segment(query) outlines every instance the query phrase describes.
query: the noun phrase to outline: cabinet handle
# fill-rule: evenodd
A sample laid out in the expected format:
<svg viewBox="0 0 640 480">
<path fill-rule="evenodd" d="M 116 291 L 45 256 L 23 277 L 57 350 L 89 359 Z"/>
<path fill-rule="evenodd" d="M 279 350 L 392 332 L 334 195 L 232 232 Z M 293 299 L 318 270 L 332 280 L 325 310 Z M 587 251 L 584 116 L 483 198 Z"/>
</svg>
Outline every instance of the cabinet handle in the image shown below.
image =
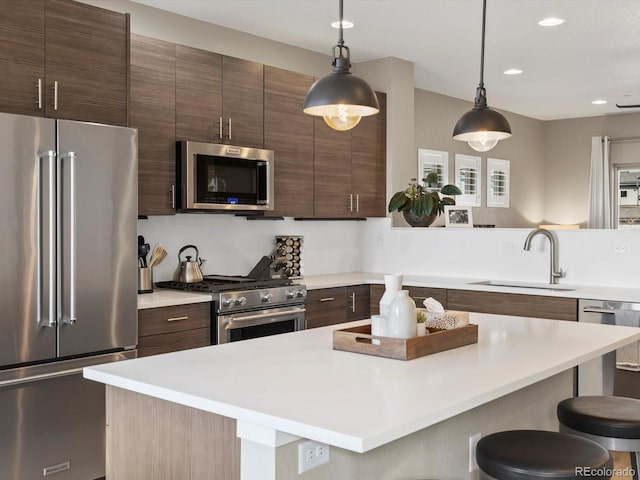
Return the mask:
<svg viewBox="0 0 640 480">
<path fill-rule="evenodd" d="M 356 295 L 354 291 L 351 295 L 352 303 L 352 312 L 355 313 L 356 311 L 356 301 L 355 299 Z"/>
<path fill-rule="evenodd" d="M 350 206 L 349 208 L 352 213 L 353 211 L 353 194 L 350 194 Z"/>
<path fill-rule="evenodd" d="M 38 109 L 42 109 L 42 78 L 39 78 L 38 81 L 37 85 L 38 93 Z"/>
<path fill-rule="evenodd" d="M 327 298 L 322 298 L 318 301 L 323 302 L 332 301 L 336 299 L 333 297 L 325 297 Z"/>
<path fill-rule="evenodd" d="M 175 186 L 176 185 L 172 184 L 170 189 L 171 197 L 171 205 L 175 210 Z"/>
<path fill-rule="evenodd" d="M 54 110 L 58 110 L 58 81 L 54 81 Z"/>
<path fill-rule="evenodd" d="M 232 138 L 232 122 L 230 117 L 228 120 L 228 139 L 231 140 Z"/>
<path fill-rule="evenodd" d="M 179 321 L 184 320 L 188 320 L 189 317 L 187 316 L 182 316 L 180 317 L 172 317 L 167 319 L 168 322 Z"/>
<path fill-rule="evenodd" d="M 219 138 L 222 139 L 223 137 L 223 118 L 221 115 L 219 118 Z"/>
<path fill-rule="evenodd" d="M 359 212 L 359 194 L 356 194 L 356 212 Z"/>
</svg>

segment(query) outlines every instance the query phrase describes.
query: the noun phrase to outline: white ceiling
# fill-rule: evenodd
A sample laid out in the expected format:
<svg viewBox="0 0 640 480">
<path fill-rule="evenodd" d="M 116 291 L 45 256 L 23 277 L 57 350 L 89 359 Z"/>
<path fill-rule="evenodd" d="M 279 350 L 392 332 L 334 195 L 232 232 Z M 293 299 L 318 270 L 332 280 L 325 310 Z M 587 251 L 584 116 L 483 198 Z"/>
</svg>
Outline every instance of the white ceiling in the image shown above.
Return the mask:
<svg viewBox="0 0 640 480">
<path fill-rule="evenodd" d="M 485 83 L 489 105 L 542 120 L 591 116 L 612 113 L 640 112 L 640 108 L 620 110 L 614 104 L 640 104 L 640 0 L 488 0 L 485 63 Z M 350 47 L 353 63 L 391 56 L 415 62 L 415 87 L 472 101 L 479 79 L 482 0 L 344 0 L 344 17 L 356 23 L 353 29 L 345 30 L 345 44 Z M 338 18 L 338 0 L 135 0 L 140 3 L 329 55 L 338 35 L 329 24 Z M 566 23 L 557 27 L 539 27 L 536 22 L 548 16 L 566 18 Z M 525 70 L 521 76 L 506 76 L 502 72 L 511 66 Z M 592 99 L 607 99 L 607 105 L 591 105 Z"/>
</svg>

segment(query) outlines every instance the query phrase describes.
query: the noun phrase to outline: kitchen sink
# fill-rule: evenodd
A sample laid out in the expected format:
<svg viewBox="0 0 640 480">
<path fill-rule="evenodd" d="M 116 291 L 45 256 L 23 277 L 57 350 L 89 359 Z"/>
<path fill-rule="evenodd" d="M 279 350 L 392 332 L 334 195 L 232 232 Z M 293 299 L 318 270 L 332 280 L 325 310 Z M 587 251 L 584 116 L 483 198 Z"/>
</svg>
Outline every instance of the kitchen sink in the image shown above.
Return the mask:
<svg viewBox="0 0 640 480">
<path fill-rule="evenodd" d="M 541 289 L 559 291 L 575 291 L 577 288 L 566 285 L 542 283 L 501 280 L 486 280 L 484 281 L 472 282 L 472 284 L 481 285 L 512 287 L 522 288 Z"/>
</svg>

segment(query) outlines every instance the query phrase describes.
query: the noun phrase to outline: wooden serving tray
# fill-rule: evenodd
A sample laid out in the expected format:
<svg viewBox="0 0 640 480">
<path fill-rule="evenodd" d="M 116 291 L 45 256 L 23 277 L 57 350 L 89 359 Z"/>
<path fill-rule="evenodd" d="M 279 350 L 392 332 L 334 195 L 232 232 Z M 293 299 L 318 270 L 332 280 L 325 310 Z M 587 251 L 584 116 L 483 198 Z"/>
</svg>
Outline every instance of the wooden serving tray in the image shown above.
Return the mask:
<svg viewBox="0 0 640 480">
<path fill-rule="evenodd" d="M 428 355 L 478 342 L 478 325 L 470 324 L 468 326 L 445 330 L 431 329 L 429 334 L 407 339 L 401 339 L 371 335 L 371 325 L 366 325 L 333 331 L 333 349 L 402 360 L 410 360 Z"/>
</svg>

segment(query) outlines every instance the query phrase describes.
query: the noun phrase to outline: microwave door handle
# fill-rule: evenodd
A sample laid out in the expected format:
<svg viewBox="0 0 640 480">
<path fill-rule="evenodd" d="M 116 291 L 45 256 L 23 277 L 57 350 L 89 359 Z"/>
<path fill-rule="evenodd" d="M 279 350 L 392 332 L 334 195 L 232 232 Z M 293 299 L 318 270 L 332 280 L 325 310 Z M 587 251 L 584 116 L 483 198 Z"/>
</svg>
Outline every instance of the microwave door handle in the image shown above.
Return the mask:
<svg viewBox="0 0 640 480">
<path fill-rule="evenodd" d="M 55 265 L 56 257 L 55 224 L 53 221 L 55 217 L 55 166 L 56 152 L 52 151 L 47 151 L 39 154 L 39 161 L 41 162 L 45 158 L 49 160 L 48 176 L 48 220 L 48 243 L 49 255 L 48 278 L 48 319 L 44 320 L 42 312 L 42 281 L 43 274 L 42 270 L 43 246 L 42 217 L 42 184 L 41 179 L 42 167 L 40 162 L 37 183 L 37 216 L 36 237 L 37 261 L 38 265 L 36 282 L 37 282 L 36 292 L 37 298 L 37 318 L 38 326 L 45 327 L 55 327 L 57 323 L 55 307 Z"/>
</svg>

